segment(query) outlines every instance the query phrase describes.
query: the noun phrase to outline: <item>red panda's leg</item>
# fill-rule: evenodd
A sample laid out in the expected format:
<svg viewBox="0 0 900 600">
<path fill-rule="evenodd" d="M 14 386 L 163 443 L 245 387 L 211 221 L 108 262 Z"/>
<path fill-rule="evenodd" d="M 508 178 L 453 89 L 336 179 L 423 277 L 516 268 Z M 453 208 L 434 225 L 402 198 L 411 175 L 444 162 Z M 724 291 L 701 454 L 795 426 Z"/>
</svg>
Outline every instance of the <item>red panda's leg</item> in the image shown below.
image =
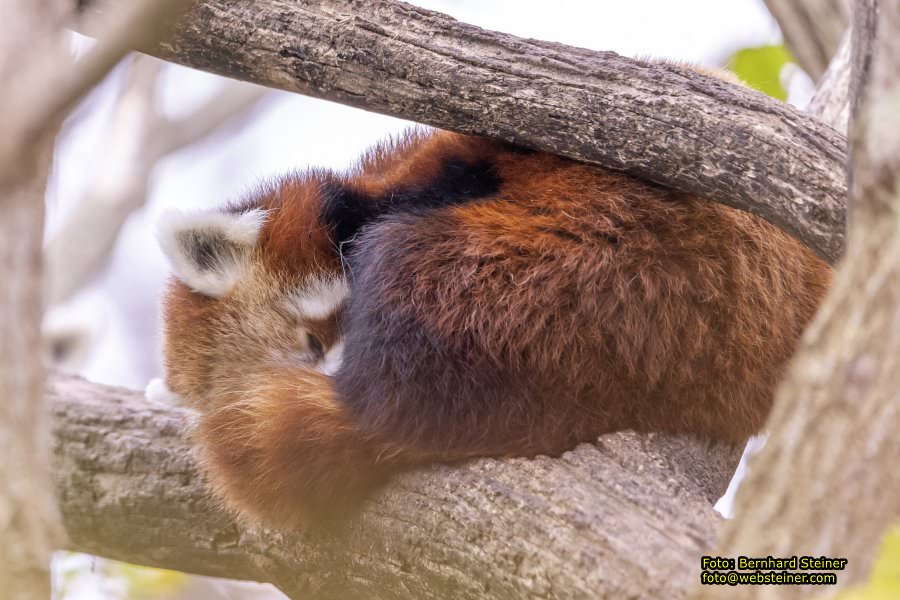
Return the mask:
<svg viewBox="0 0 900 600">
<path fill-rule="evenodd" d="M 202 461 L 211 483 L 228 507 L 267 525 L 290 528 L 311 526 L 343 516 L 362 501 L 368 492 L 386 480 L 390 472 L 410 459 L 396 448 L 377 442 L 354 427 L 345 410 L 335 399 L 330 378 L 317 372 L 299 369 L 257 374 L 244 390 L 216 409 L 203 413 L 196 432 L 202 451 Z"/>
</svg>

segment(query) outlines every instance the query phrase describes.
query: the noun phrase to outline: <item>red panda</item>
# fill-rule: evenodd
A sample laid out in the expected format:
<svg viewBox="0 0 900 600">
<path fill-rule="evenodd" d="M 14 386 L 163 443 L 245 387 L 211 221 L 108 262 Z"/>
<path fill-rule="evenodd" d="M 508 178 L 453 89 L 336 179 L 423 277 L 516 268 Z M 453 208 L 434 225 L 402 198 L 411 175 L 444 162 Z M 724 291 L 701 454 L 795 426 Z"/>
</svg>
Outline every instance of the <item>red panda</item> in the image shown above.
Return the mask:
<svg viewBox="0 0 900 600">
<path fill-rule="evenodd" d="M 739 443 L 760 430 L 771 407 L 775 385 L 830 281 L 831 269 L 798 241 L 756 216 L 620 173 L 491 140 L 446 132 L 418 130 L 374 148 L 346 175 L 316 170 L 284 178 L 221 212 L 171 215 L 160 224 L 160 240 L 176 272 L 164 301 L 165 374 L 168 386 L 199 412 L 196 434 L 209 480 L 228 506 L 266 525 L 298 528 L 345 514 L 394 472 L 420 464 L 482 456 L 557 454 L 603 434 L 625 429 L 686 434 Z"/>
</svg>

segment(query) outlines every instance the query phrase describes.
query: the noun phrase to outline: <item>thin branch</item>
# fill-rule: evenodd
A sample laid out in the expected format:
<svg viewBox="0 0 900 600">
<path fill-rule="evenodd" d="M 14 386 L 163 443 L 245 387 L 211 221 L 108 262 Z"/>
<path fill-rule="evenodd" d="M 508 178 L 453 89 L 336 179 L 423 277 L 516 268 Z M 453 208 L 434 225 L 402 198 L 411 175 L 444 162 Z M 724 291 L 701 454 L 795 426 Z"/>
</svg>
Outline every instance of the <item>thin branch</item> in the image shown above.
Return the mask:
<svg viewBox="0 0 900 600">
<path fill-rule="evenodd" d="M 42 137 L 47 128 L 55 129 L 67 111 L 89 90 L 100 81 L 131 48 L 153 42 L 178 13 L 186 7 L 182 0 L 131 1 L 120 9 L 106 11 L 86 19 L 82 25 L 85 30 L 101 32 L 101 36 L 93 48 L 80 60 L 73 61 L 67 48 L 57 40 L 37 40 L 36 47 L 29 57 L 31 64 L 24 66 L 3 97 L 2 112 L 16 114 L 17 119 L 9 124 L 0 140 L 0 166 L 11 164 L 32 141 Z M 16 175 L 0 170 L 0 177 Z"/>
<path fill-rule="evenodd" d="M 699 556 L 710 549 L 721 521 L 709 502 L 725 489 L 739 454 L 739 448 L 713 447 L 687 439 L 625 433 L 602 436 L 597 446 L 583 445 L 559 458 L 479 460 L 455 467 L 438 466 L 400 476 L 368 503 L 362 514 L 340 531 L 314 531 L 302 535 L 245 528 L 211 506 L 203 480 L 197 474 L 185 425 L 191 421 L 190 410 L 149 403 L 140 393 L 93 384 L 71 377 L 57 376 L 49 390 L 56 418 L 56 481 L 70 549 L 150 565 L 209 575 L 270 581 L 294 598 L 420 598 L 626 597 L 641 598 L 677 597 L 694 582 Z"/>
<path fill-rule="evenodd" d="M 251 3 L 205 0 L 185 17 L 170 40 L 144 49 L 159 57 L 223 75 L 327 99 L 444 128 L 490 136 L 636 174 L 653 181 L 757 213 L 801 239 L 832 262 L 843 252 L 846 138 L 814 118 L 756 92 L 681 68 L 483 30 L 433 12 L 395 1 L 311 0 L 288 3 L 267 0 Z"/>
<path fill-rule="evenodd" d="M 144 205 L 148 197 L 152 172 L 159 160 L 191 144 L 200 143 L 224 127 L 245 117 L 270 90 L 236 81 L 228 82 L 222 90 L 190 114 L 177 119 L 170 119 L 157 110 L 156 92 L 163 62 L 144 57 L 138 59 L 131 65 L 104 139 L 98 150 L 96 159 L 97 171 L 78 206 L 49 241 L 45 252 L 47 301 L 50 306 L 63 302 L 82 286 L 104 264 L 118 238 L 119 232 L 131 214 Z"/>
<path fill-rule="evenodd" d="M 850 95 L 852 30 L 848 28 L 833 59 L 818 84 L 815 92 L 806 110 L 844 134 L 848 131 L 850 112 Z"/>
<path fill-rule="evenodd" d="M 850 22 L 850 0 L 764 0 L 772 15 L 779 24 L 786 44 L 803 69 L 815 80 L 819 80 L 826 70 L 836 53 L 843 35 Z"/>
</svg>

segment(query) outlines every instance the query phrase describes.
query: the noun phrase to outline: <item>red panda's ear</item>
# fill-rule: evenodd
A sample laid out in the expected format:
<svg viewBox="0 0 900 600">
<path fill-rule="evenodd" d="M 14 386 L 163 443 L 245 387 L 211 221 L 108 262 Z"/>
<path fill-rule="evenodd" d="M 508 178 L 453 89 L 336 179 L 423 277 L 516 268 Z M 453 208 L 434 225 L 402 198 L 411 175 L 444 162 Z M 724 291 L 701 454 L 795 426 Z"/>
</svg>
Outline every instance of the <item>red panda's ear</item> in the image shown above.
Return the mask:
<svg viewBox="0 0 900 600">
<path fill-rule="evenodd" d="M 197 212 L 191 213 L 174 210 L 165 213 L 157 225 L 157 234 L 162 249 L 167 256 L 177 277 L 196 292 L 215 298 L 221 298 L 233 287 L 244 271 L 267 214 L 260 208 L 240 213 L 214 212 Z"/>
</svg>

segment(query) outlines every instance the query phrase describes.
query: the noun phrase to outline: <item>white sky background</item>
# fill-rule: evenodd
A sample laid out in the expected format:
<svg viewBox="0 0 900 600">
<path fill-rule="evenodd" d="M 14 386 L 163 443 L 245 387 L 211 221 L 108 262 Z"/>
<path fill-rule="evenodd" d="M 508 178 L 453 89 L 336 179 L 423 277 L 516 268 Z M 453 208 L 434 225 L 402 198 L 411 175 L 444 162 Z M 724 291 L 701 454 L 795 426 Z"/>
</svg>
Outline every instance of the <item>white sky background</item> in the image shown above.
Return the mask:
<svg viewBox="0 0 900 600">
<path fill-rule="evenodd" d="M 239 134 L 218 136 L 165 159 L 155 171 L 147 206 L 133 215 L 124 229 L 107 269 L 70 303 L 72 315 L 90 321 L 99 334 L 82 374 L 95 381 L 140 388 L 159 374 L 158 301 L 169 270 L 154 239 L 154 224 L 161 212 L 173 206 L 184 209 L 211 207 L 244 195 L 263 179 L 310 166 L 343 169 L 369 145 L 408 126 L 404 121 L 287 93 L 275 92 Z M 519 0 L 419 0 L 416 4 L 451 14 L 458 19 L 491 29 L 631 56 L 653 56 L 719 67 L 735 49 L 778 42 L 781 34 L 760 0 Z M 122 73 L 120 68 L 89 98 L 58 147 L 54 173 L 48 193 L 48 227 L 51 231 L 77 203 L 87 182 L 101 165 L 95 158 Z M 185 114 L 217 90 L 222 78 L 176 66 L 168 66 L 160 101 L 166 114 Z M 791 84 L 792 99 L 803 104 L 811 91 L 808 79 L 794 77 Z"/>
</svg>

